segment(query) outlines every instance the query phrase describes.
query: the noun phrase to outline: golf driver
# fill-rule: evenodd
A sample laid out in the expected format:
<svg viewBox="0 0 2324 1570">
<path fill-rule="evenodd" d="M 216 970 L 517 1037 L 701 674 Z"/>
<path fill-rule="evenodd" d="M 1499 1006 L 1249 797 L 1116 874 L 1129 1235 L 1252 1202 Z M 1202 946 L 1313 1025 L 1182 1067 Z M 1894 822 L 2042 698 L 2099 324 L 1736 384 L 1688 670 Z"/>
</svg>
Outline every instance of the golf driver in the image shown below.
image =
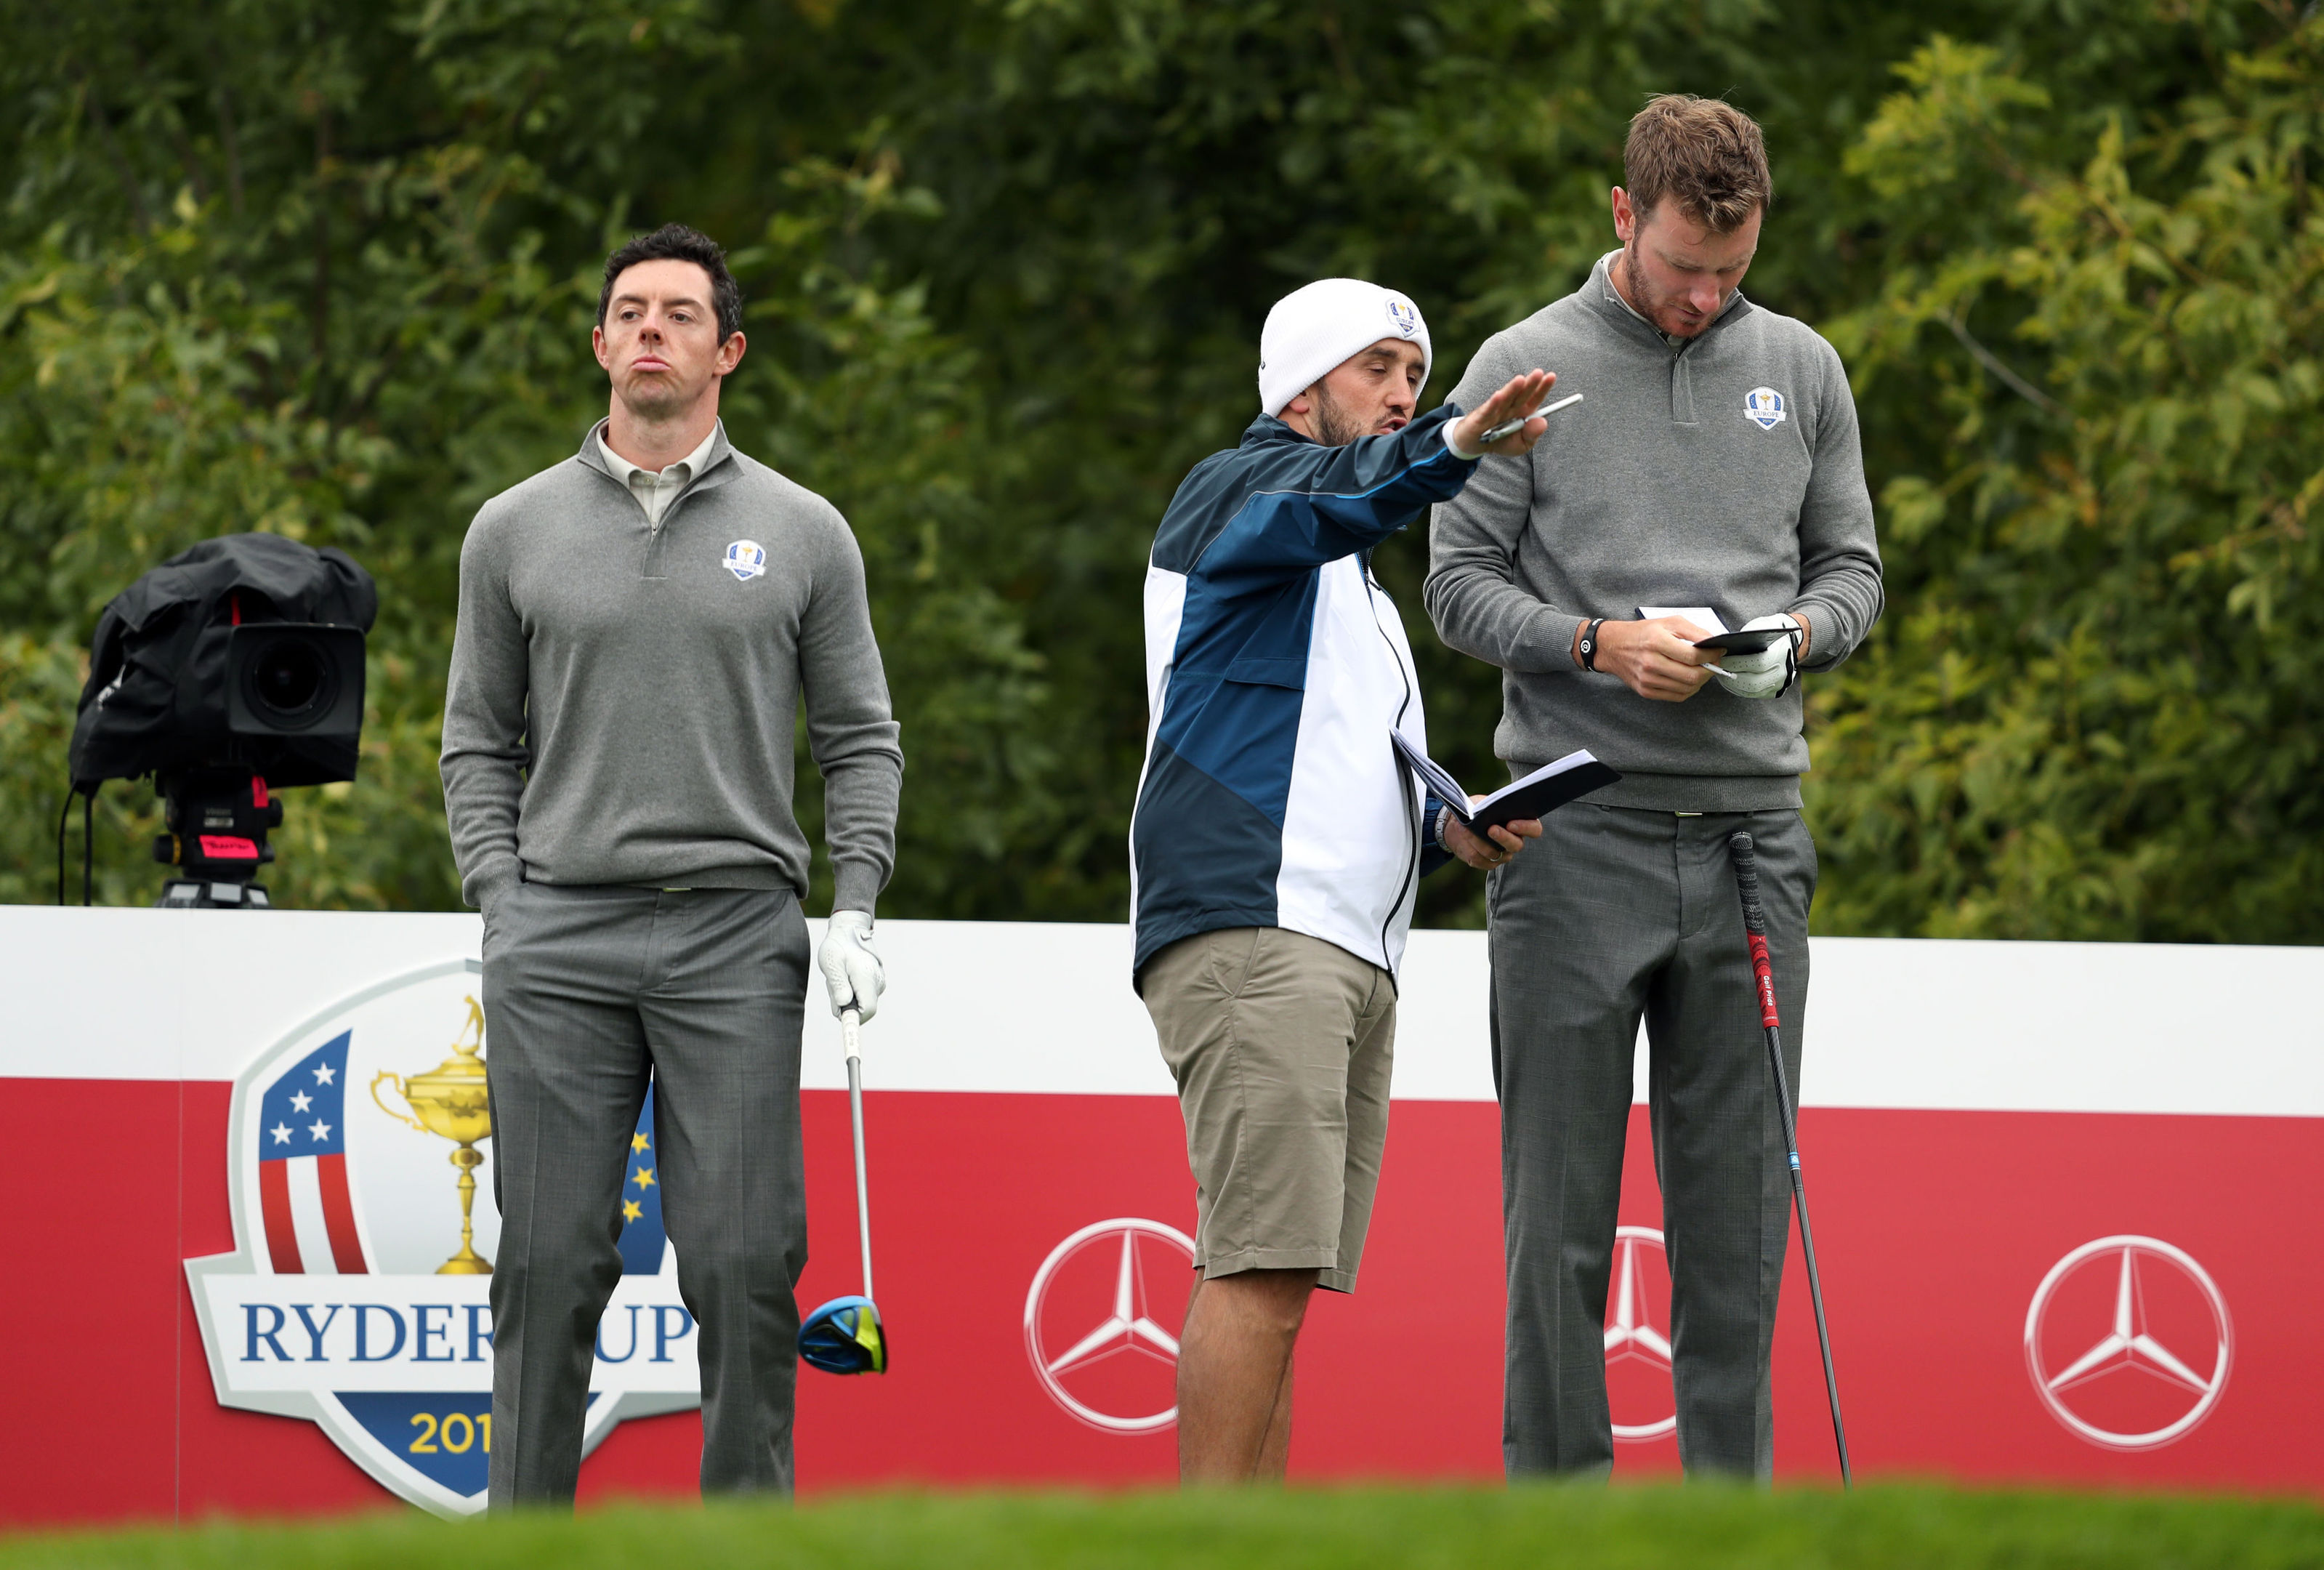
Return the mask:
<svg viewBox="0 0 2324 1570">
<path fill-rule="evenodd" d="M 835 1374 L 884 1373 L 888 1368 L 889 1350 L 883 1325 L 874 1301 L 862 1107 L 859 1011 L 852 1008 L 842 1011 L 841 1020 L 849 1086 L 857 1205 L 862 1251 L 862 1294 L 835 1298 L 818 1307 L 802 1322 L 798 1341 L 800 1357 L 813 1366 Z"/>
<path fill-rule="evenodd" d="M 1843 1486 L 1852 1488 L 1852 1474 L 1834 1371 L 1831 1341 L 1803 1178 L 1794 1111 L 1782 1055 L 1780 1021 L 1756 865 L 1755 844 L 1751 834 L 1738 830 L 1729 840 L 1758 995 L 1767 1055 L 1774 1080 L 1821 1351 Z"/>
</svg>

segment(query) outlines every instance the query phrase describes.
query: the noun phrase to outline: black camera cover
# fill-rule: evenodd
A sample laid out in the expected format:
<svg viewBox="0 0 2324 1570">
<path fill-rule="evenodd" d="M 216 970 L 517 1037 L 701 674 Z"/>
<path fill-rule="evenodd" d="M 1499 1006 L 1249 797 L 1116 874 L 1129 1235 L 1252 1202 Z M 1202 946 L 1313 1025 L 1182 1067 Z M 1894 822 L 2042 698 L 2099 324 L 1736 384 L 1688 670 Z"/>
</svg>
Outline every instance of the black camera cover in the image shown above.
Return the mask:
<svg viewBox="0 0 2324 1570">
<path fill-rule="evenodd" d="M 234 716 L 235 677 L 228 660 L 236 628 L 289 623 L 368 631 L 376 617 L 378 594 L 370 575 L 337 549 L 315 550 L 281 536 L 252 532 L 204 540 L 146 573 L 110 603 L 99 620 L 69 753 L 75 788 L 91 790 L 101 780 L 221 764 L 247 764 L 275 787 L 313 784 L 354 778 L 357 757 L 356 731 L 338 719 L 290 735 L 254 734 Z M 359 725 L 362 672 L 358 652 L 352 676 Z M 330 651 L 344 661 L 348 641 L 329 640 Z"/>
</svg>

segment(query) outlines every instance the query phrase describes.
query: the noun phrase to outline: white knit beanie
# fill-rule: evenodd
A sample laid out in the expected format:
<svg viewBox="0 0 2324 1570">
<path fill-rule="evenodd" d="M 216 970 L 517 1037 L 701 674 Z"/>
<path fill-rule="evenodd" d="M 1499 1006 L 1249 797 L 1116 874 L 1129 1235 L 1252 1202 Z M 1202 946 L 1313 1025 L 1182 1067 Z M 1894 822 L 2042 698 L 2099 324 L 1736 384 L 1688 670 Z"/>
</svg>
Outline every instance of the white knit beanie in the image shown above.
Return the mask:
<svg viewBox="0 0 2324 1570">
<path fill-rule="evenodd" d="M 1434 358 L 1428 331 L 1419 310 L 1407 298 L 1365 281 L 1336 277 L 1310 283 L 1278 300 L 1270 311 L 1262 330 L 1259 390 L 1264 412 L 1277 417 L 1290 402 L 1352 356 L 1386 337 L 1416 341 L 1423 352 L 1423 385 Z"/>
</svg>

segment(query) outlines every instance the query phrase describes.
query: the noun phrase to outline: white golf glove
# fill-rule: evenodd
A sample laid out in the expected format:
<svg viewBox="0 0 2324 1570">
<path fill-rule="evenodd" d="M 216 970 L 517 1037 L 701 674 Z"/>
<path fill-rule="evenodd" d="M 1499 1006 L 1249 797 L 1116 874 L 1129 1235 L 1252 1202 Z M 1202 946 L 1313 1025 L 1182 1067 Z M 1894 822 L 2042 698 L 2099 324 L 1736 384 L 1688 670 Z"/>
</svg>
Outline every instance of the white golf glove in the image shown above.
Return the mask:
<svg viewBox="0 0 2324 1570">
<path fill-rule="evenodd" d="M 1721 653 L 1713 672 L 1726 691 L 1738 697 L 1757 699 L 1773 698 L 1786 691 L 1798 679 L 1797 651 L 1802 636 L 1801 623 L 1786 613 L 1750 620 L 1739 631 L 1785 629 L 1791 634 L 1755 654 Z"/>
<path fill-rule="evenodd" d="M 860 1020 L 868 1022 L 874 1015 L 885 985 L 883 964 L 872 947 L 873 918 L 870 913 L 854 910 L 834 911 L 818 954 L 818 963 L 828 991 L 835 1018 L 851 1007 L 858 1011 Z"/>
</svg>

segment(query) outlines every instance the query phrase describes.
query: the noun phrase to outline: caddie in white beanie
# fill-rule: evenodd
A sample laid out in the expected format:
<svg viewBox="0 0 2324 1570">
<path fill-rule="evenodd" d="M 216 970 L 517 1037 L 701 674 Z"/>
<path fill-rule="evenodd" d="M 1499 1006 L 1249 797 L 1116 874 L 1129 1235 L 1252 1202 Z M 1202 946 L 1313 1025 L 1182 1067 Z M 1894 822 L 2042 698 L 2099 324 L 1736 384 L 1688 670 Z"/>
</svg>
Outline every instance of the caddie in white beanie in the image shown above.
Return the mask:
<svg viewBox="0 0 2324 1570">
<path fill-rule="evenodd" d="M 1390 734 L 1425 753 L 1423 705 L 1401 619 L 1367 568 L 1371 550 L 1470 482 L 1485 453 L 1523 456 L 1546 429 L 1530 415 L 1554 378 L 1540 370 L 1513 378 L 1469 413 L 1454 404 L 1417 411 L 1432 355 L 1421 312 L 1406 297 L 1362 280 L 1330 279 L 1303 287 L 1275 305 L 1261 333 L 1260 411 L 1234 449 L 1204 458 L 1180 485 L 1157 533 L 1145 587 L 1151 733 L 1132 831 L 1135 980 L 1179 1089 L 1198 1208 L 1197 1281 L 1181 1333 L 1177 1390 L 1181 1477 L 1191 1482 L 1281 1480 L 1289 1442 L 1293 1349 L 1312 1290 L 1353 1291 L 1385 1142 L 1396 983 L 1419 877 L 1453 858 L 1480 870 L 1504 865 L 1542 827 L 1530 819 L 1474 835 L 1399 765 Z"/>
</svg>

